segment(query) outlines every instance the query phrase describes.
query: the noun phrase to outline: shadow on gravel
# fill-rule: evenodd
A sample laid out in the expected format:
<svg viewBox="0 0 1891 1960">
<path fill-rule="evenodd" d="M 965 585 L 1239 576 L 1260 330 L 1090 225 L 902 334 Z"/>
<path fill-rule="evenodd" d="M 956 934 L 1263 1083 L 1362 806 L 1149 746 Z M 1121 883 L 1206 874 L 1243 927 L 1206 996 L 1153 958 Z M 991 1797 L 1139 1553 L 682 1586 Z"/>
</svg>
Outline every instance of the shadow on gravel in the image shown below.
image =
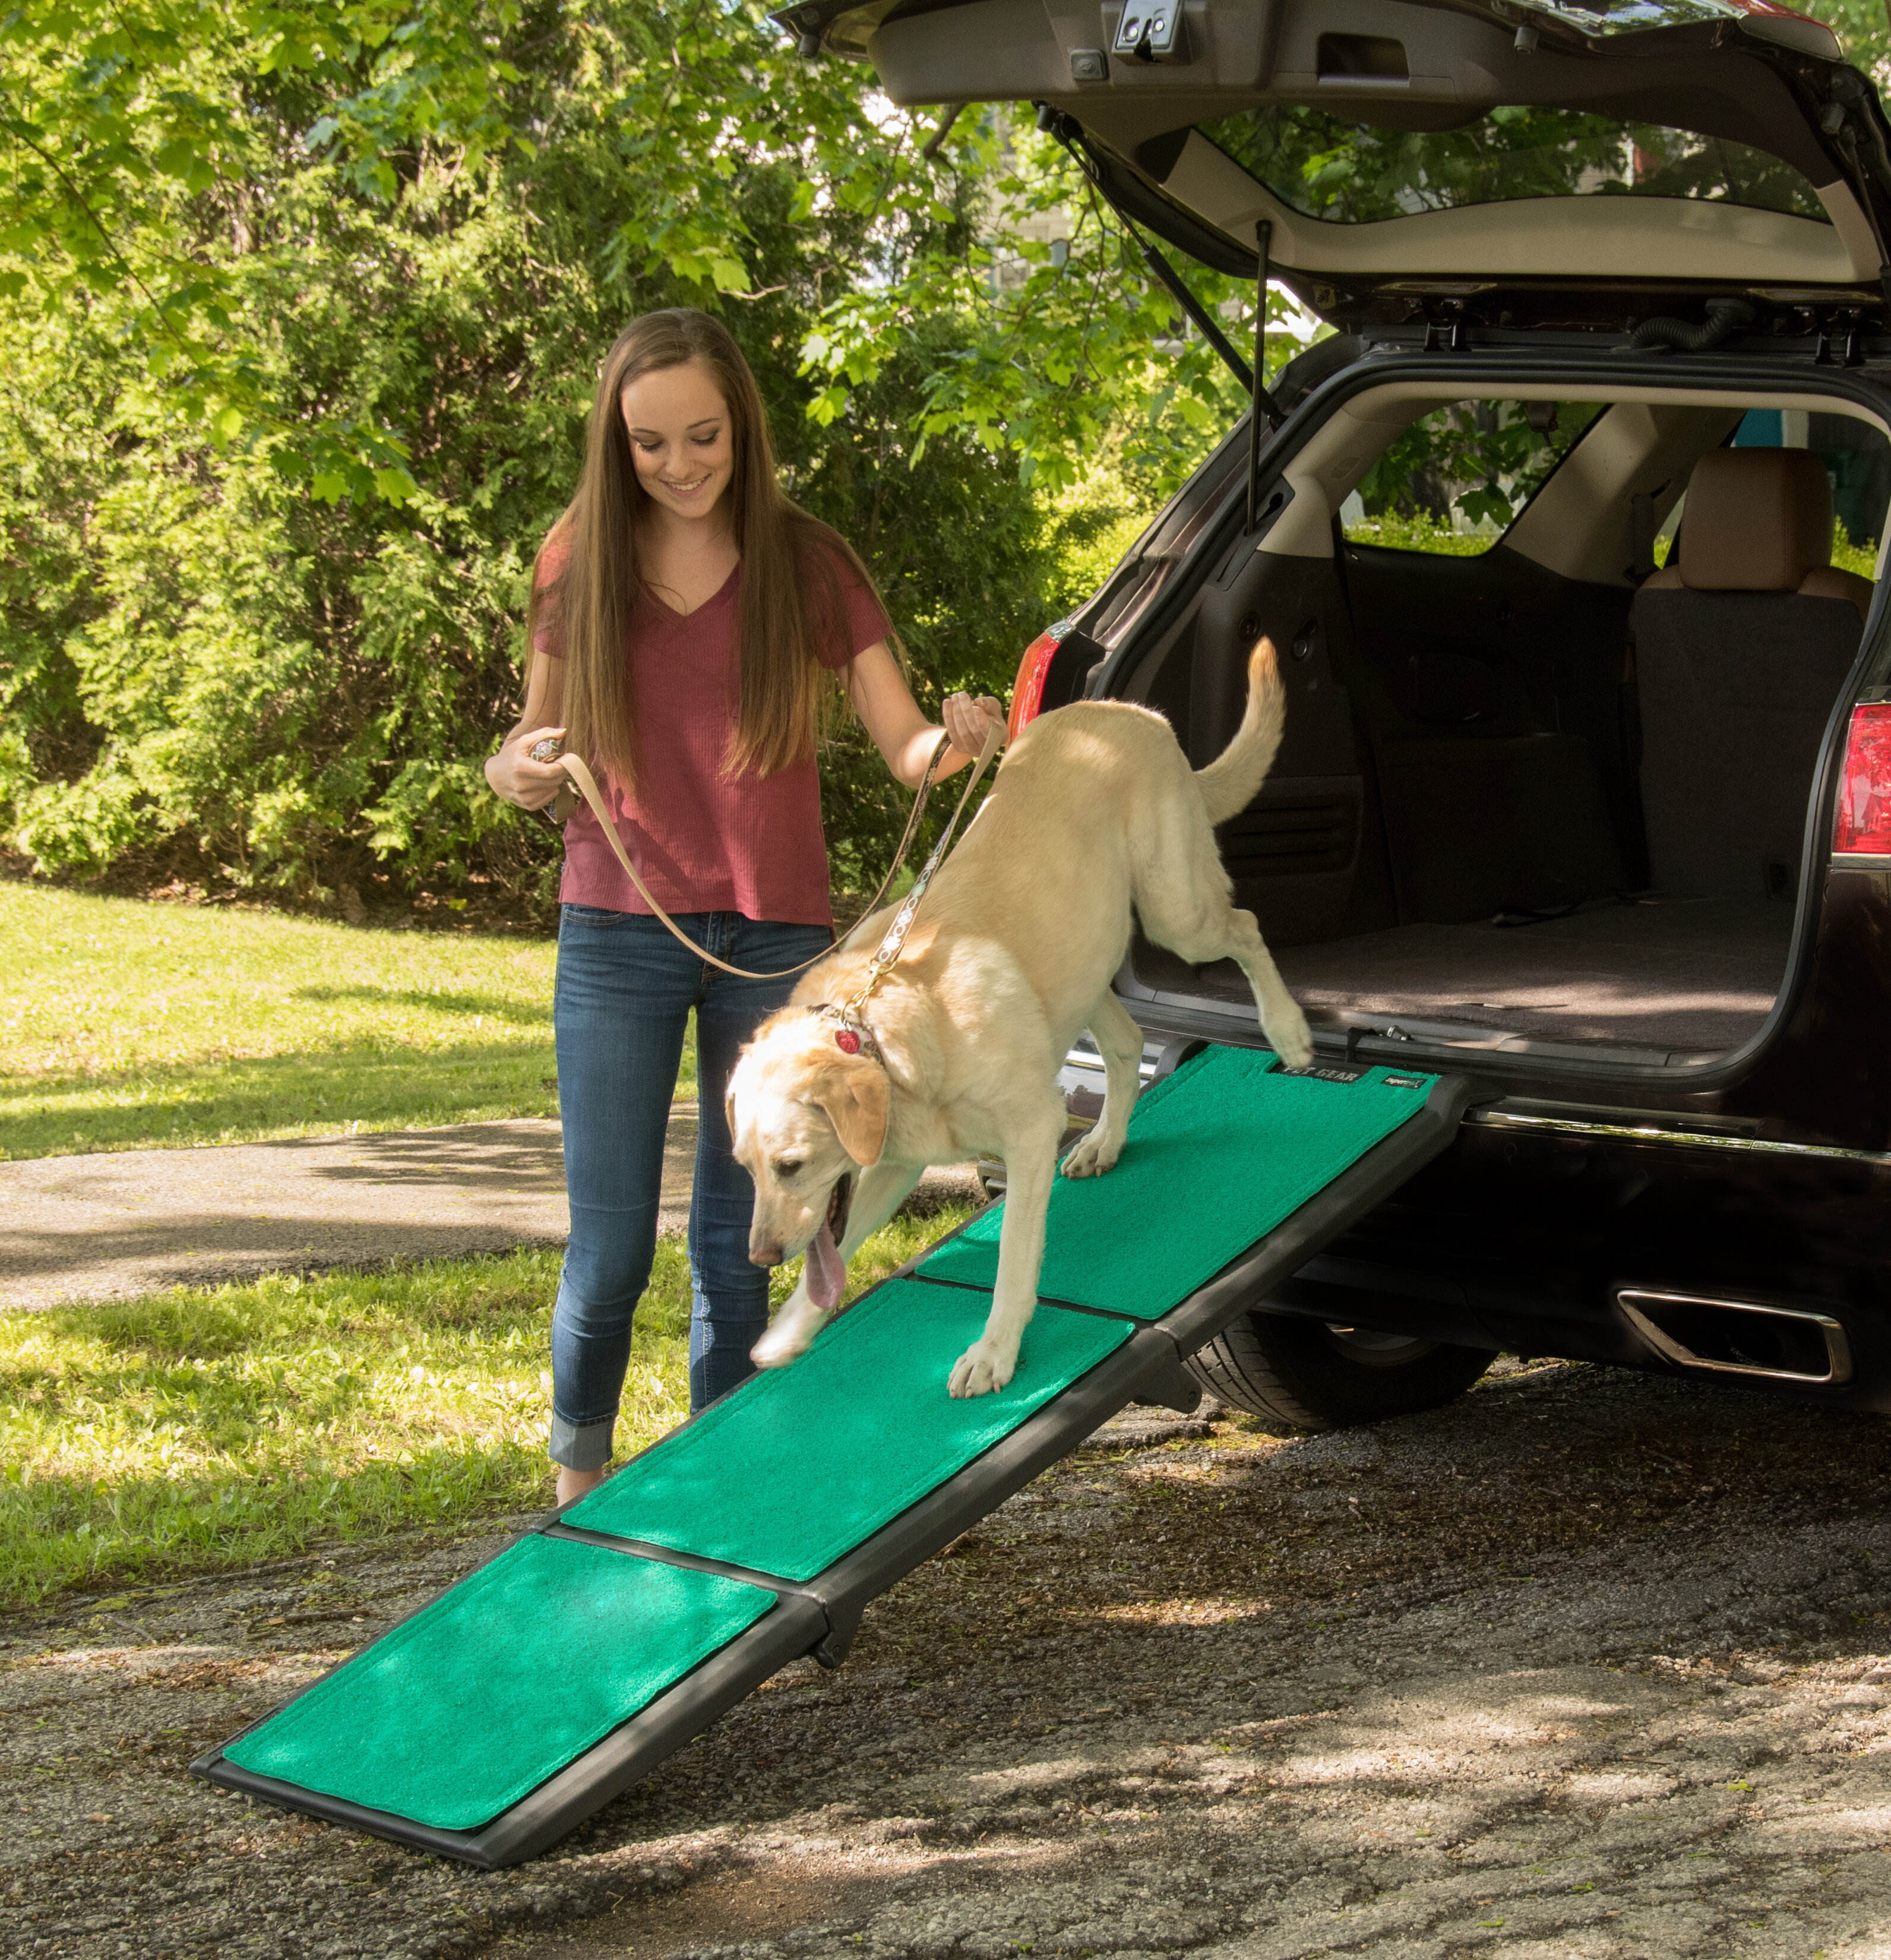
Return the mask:
<svg viewBox="0 0 1891 1960">
<path fill-rule="evenodd" d="M 188 1755 L 264 1711 L 367 1631 L 476 1561 L 493 1541 L 354 1552 L 14 1628 L 0 1656 L 0 1699 L 12 1712 L 3 1797 L 13 1809 L 0 1947 L 30 1955 L 505 1955 L 511 1960 L 651 1959 L 721 1948 L 751 1960 L 1008 1960 L 1198 1953 L 1232 1960 L 1346 1953 L 1392 1960 L 1651 1960 L 1654 1955 L 1881 1956 L 1891 1920 L 1891 1430 L 1877 1420 L 1603 1368 L 1507 1366 L 1455 1407 L 1374 1429 L 1296 1440 L 1221 1419 L 1207 1437 L 1080 1452 L 880 1602 L 839 1675 L 799 1662 L 546 1859 L 512 1874 L 472 1873 L 187 1785 Z"/>
</svg>

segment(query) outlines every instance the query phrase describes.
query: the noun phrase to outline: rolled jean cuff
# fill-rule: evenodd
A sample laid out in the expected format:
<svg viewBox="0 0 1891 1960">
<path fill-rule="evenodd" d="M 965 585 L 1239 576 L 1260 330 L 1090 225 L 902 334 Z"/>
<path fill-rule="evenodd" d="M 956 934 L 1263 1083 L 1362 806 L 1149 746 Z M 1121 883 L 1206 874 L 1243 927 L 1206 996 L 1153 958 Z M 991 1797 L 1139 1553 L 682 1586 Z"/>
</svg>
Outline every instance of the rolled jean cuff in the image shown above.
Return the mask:
<svg viewBox="0 0 1891 1960">
<path fill-rule="evenodd" d="M 612 1457 L 615 1414 L 592 1423 L 572 1424 L 554 1413 L 551 1421 L 548 1450 L 551 1460 L 561 1466 L 582 1472 L 607 1468 Z"/>
</svg>

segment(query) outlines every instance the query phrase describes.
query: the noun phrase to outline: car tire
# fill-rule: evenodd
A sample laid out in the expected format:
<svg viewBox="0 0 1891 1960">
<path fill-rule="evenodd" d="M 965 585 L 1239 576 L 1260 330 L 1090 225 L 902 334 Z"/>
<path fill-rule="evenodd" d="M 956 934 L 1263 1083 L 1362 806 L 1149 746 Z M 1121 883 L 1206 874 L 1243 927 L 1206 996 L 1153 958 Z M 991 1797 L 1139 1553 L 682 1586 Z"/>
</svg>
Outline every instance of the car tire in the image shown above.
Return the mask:
<svg viewBox="0 0 1891 1960">
<path fill-rule="evenodd" d="M 1189 1360 L 1188 1369 L 1209 1392 L 1234 1407 L 1270 1421 L 1316 1432 L 1373 1423 L 1440 1407 L 1466 1392 L 1497 1359 L 1490 1351 L 1357 1328 L 1336 1328 L 1316 1320 L 1264 1312 L 1249 1312 Z"/>
</svg>

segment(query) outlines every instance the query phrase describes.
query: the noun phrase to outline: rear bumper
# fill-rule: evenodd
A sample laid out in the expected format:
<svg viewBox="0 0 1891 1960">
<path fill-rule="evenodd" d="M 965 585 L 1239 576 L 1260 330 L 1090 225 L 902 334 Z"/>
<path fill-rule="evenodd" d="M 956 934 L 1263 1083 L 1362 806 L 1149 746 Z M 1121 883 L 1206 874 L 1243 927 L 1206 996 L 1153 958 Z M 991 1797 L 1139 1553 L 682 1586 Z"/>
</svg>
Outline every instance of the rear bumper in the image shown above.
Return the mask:
<svg viewBox="0 0 1891 1960">
<path fill-rule="evenodd" d="M 1457 1344 L 1625 1365 L 1667 1374 L 1700 1373 L 1848 1407 L 1891 1411 L 1891 1153 L 1768 1143 L 1746 1135 L 1692 1134 L 1510 1109 L 1495 1099 L 1467 1115 L 1451 1147 L 1269 1296 L 1268 1309 Z M 1684 1295 L 1831 1319 L 1841 1332 L 1849 1372 L 1844 1380 L 1809 1382 L 1689 1367 L 1665 1354 L 1621 1302 L 1624 1294 Z M 1100 1104 L 1101 1069 L 1077 1051 L 1061 1077 L 1075 1121 L 1092 1120 Z M 1147 1076 L 1161 1052 L 1153 1040 L 1143 1058 Z"/>
</svg>

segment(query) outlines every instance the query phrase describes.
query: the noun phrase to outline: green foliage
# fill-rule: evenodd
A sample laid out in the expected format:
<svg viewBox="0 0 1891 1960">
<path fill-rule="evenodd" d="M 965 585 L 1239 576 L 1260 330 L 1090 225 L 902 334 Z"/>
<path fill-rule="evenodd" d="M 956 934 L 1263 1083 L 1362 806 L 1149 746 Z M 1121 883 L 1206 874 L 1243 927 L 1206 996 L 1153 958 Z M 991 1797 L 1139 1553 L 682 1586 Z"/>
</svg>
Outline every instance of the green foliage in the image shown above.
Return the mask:
<svg viewBox="0 0 1891 1960">
<path fill-rule="evenodd" d="M 1541 412 L 1552 405 L 1469 400 L 1433 410 L 1412 423 L 1376 459 L 1359 485 L 1359 495 L 1370 517 L 1430 518 L 1434 529 L 1450 530 L 1454 514 L 1484 536 L 1485 544 L 1507 526 L 1601 411 L 1595 403 L 1555 403 L 1553 418 L 1545 423 Z"/>
<path fill-rule="evenodd" d="M 855 390 L 879 377 L 896 350 L 930 337 L 932 321 L 950 320 L 951 336 L 925 377 L 917 454 L 934 440 L 966 431 L 985 450 L 1017 453 L 1023 479 L 1057 492 L 1079 479 L 1088 461 L 1126 429 L 1141 443 L 1173 447 L 1178 423 L 1192 463 L 1245 403 L 1205 340 L 1181 337 L 1169 294 L 1148 273 L 1123 232 L 1054 140 L 1002 109 L 960 121 L 940 154 L 951 159 L 975 219 L 972 239 L 928 221 L 927 164 L 907 147 L 912 131 L 876 151 L 871 183 L 856 177 L 848 189 L 874 218 L 877 278 L 847 289 L 827 305 L 805 343 L 807 370 L 827 383 L 811 410 L 818 420 L 840 414 Z M 1189 281 L 1204 303 L 1222 308 L 1235 341 L 1253 338 L 1251 288 L 1191 265 Z M 1284 317 L 1288 301 L 1276 292 L 1276 314 Z"/>
<path fill-rule="evenodd" d="M 802 62 L 753 0 L 470 0 L 55 1 L 0 15 L 0 326 L 8 347 L 0 429 L 0 839 L 44 872 L 192 881 L 327 903 L 387 871 L 409 893 L 487 877 L 549 902 L 559 850 L 549 829 L 496 803 L 478 769 L 517 695 L 517 621 L 532 555 L 571 488 L 596 359 L 627 317 L 654 304 L 698 303 L 729 317 L 758 367 L 796 494 L 856 539 L 883 580 L 926 703 L 952 686 L 1002 689 L 1024 644 L 1191 467 L 1243 403 L 1055 142 L 1014 111 L 909 113 L 890 107 L 857 65 Z M 1573 187 L 1803 202 L 1791 173 L 1733 146 L 1549 109 L 1506 109 L 1447 132 L 1375 131 L 1299 108 L 1225 119 L 1217 138 L 1306 208 L 1339 219 Z M 1511 422 L 1403 442 L 1367 487 L 1376 512 L 1501 524 L 1538 464 Z M 855 730 L 829 756 L 828 808 L 842 882 L 871 880 L 899 802 Z M 1838 0 L 1832 14 L 1855 61 L 1882 68 L 1891 40 L 1873 0 Z M 1238 343 L 1253 336 L 1252 294 L 1237 282 L 1190 272 Z"/>
<path fill-rule="evenodd" d="M 1521 104 L 1501 106 L 1462 126 L 1433 132 L 1362 126 L 1311 107 L 1273 106 L 1205 123 L 1205 132 L 1296 208 L 1327 221 L 1358 223 L 1394 218 L 1416 211 L 1572 193 L 1721 199 L 1822 219 L 1825 214 L 1811 183 L 1786 164 L 1745 145 L 1597 113 Z"/>
<path fill-rule="evenodd" d="M 519 690 L 518 621 L 532 557 L 573 485 L 596 361 L 627 318 L 656 304 L 702 304 L 728 317 L 759 371 L 794 493 L 855 539 L 883 581 L 925 704 L 960 685 L 1003 692 L 1024 644 L 1062 609 L 1031 475 L 1040 450 L 1062 455 L 1100 386 L 1081 358 L 1065 361 L 1055 404 L 1015 415 L 986 384 L 975 415 L 941 407 L 940 377 L 970 372 L 1014 329 L 1012 299 L 960 314 L 939 303 L 945 273 L 1004 256 L 998 127 L 965 126 L 929 158 L 918 153 L 931 120 L 887 115 L 858 68 L 802 62 L 754 6 L 635 2 L 598 10 L 332 5 L 303 11 L 111 11 L 74 3 L 56 17 L 11 15 L 0 40 L 13 174 L 0 253 L 0 325 L 12 352 L 0 381 L 0 517 L 12 544 L 0 582 L 0 837 L 44 873 L 161 878 L 340 905 L 382 872 L 409 894 L 483 877 L 549 901 L 559 850 L 550 826 L 497 803 L 479 772 Z M 877 873 L 900 800 L 855 730 L 829 759 L 829 820 L 845 881 Z M 1148 332 L 1106 318 L 1116 262 L 1094 221 L 1081 281 L 1122 399 Z M 837 376 L 848 305 L 918 266 L 931 282 Z M 1177 365 L 1153 427 L 1211 428 L 1226 406 L 1195 349 Z M 1043 336 L 1083 336 L 1070 306 L 1046 304 Z M 1164 432 L 1170 476 L 1194 450 Z"/>
<path fill-rule="evenodd" d="M 495 109 L 492 87 L 520 80 L 501 46 L 521 24 L 513 0 L 470 8 L 393 0 L 320 0 L 294 8 L 116 0 L 58 0 L 0 18 L 0 131 L 12 167 L 0 201 L 0 295 L 28 299 L 40 318 L 103 326 L 129 355 L 124 381 L 219 449 L 263 443 L 284 472 L 310 479 L 318 495 L 411 495 L 406 446 L 377 415 L 297 403 L 272 372 L 266 326 L 255 310 L 257 269 L 292 274 L 297 242 L 272 230 L 265 205 L 286 150 L 301 147 L 339 160 L 362 195 L 390 201 L 400 186 L 395 160 L 415 145 L 451 145 L 463 167 L 474 168 L 513 135 Z"/>
<path fill-rule="evenodd" d="M 1880 0 L 1823 0 L 1817 15 L 1838 34 L 1846 60 L 1873 78 L 1882 91 L 1891 75 L 1891 18 Z"/>
<path fill-rule="evenodd" d="M 1878 552 L 1877 544 L 1870 539 L 1855 543 L 1849 536 L 1842 522 L 1836 520 L 1830 563 L 1835 567 L 1869 578 L 1875 578 Z"/>
</svg>

